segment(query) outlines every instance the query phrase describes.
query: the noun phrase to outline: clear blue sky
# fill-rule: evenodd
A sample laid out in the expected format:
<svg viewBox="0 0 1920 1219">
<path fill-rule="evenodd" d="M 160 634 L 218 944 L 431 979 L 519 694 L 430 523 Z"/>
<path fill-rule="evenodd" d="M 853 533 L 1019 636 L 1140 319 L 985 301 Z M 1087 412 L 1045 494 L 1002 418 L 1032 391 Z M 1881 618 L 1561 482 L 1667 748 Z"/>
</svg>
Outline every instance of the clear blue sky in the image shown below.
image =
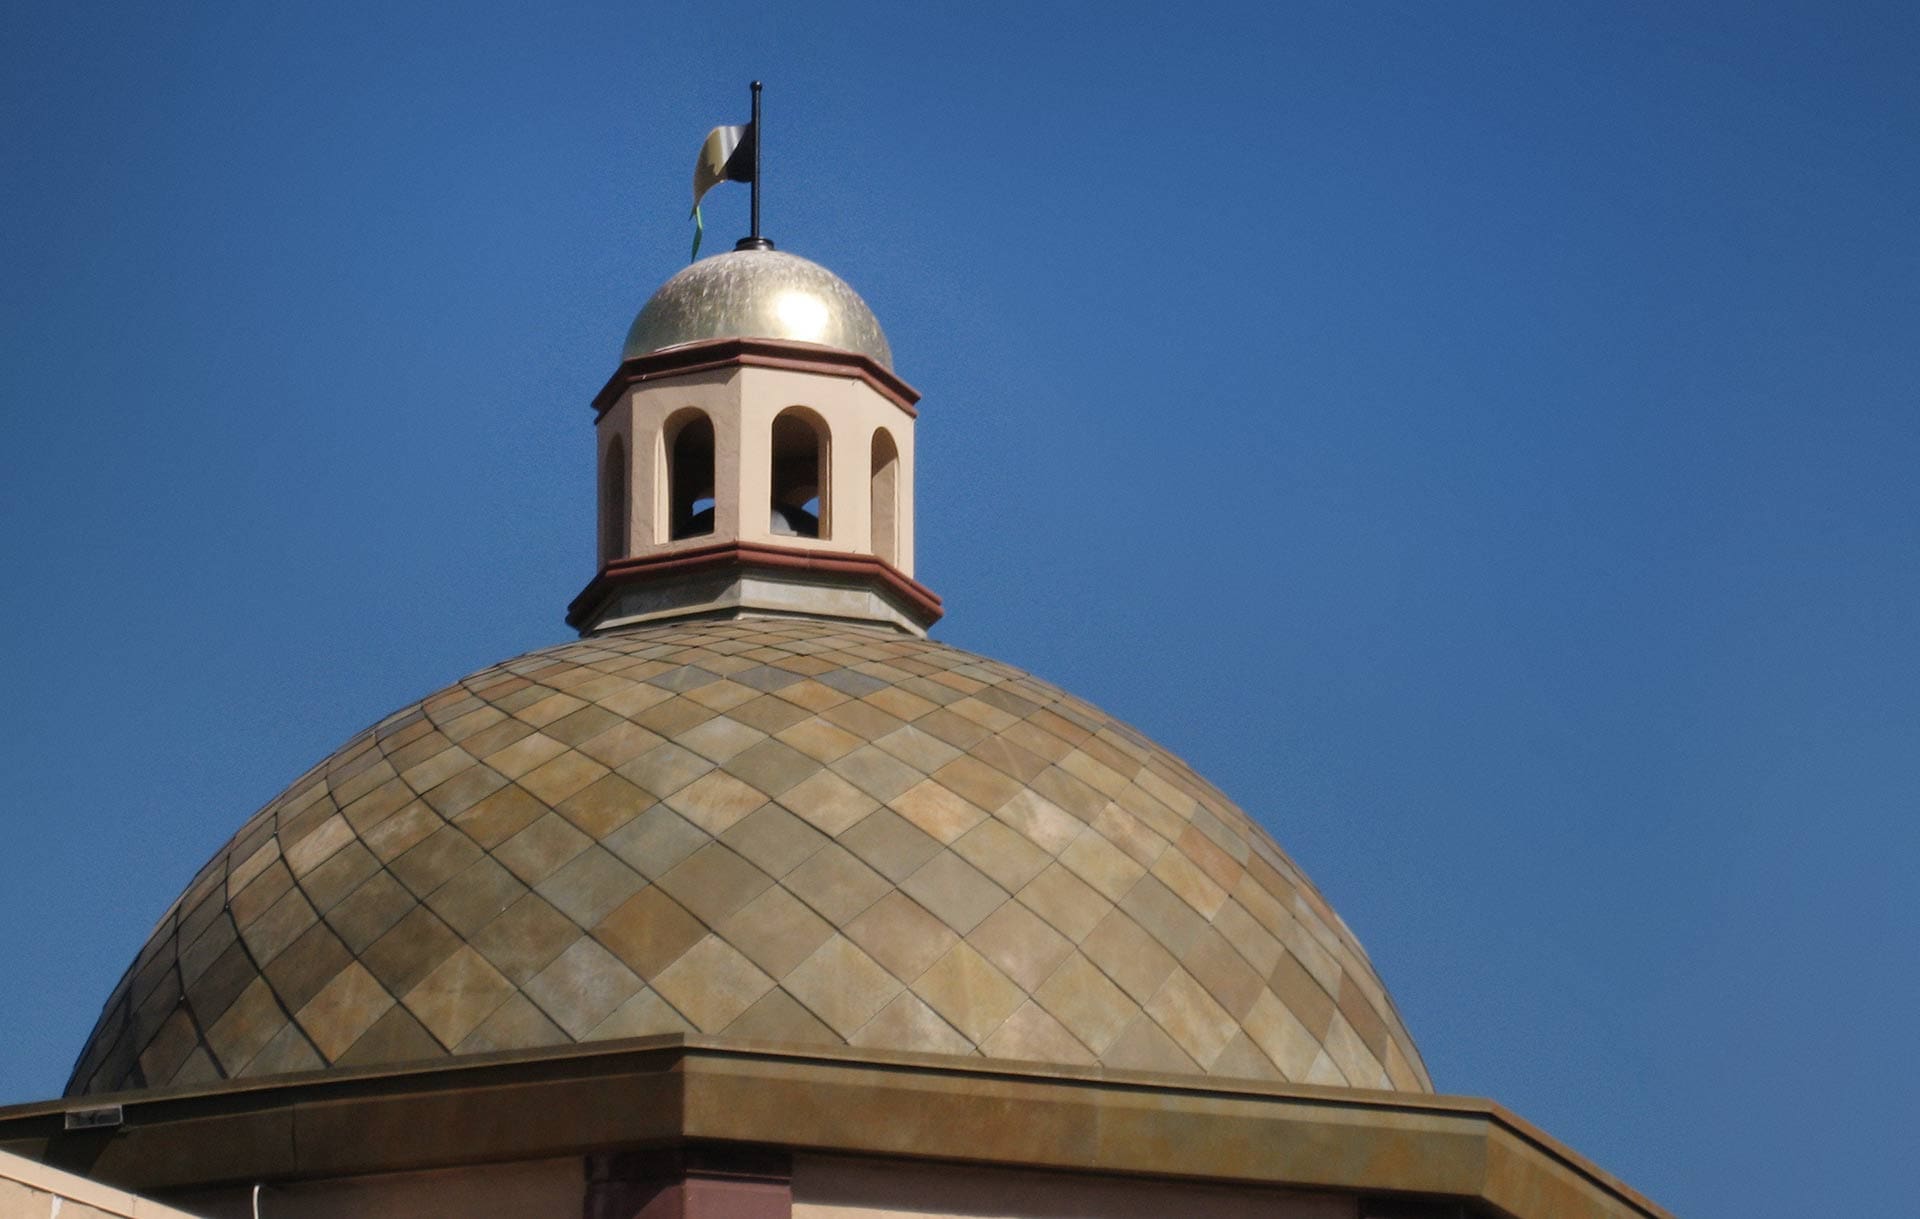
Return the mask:
<svg viewBox="0 0 1920 1219">
<path fill-rule="evenodd" d="M 1265 820 L 1367 943 L 1444 1090 L 1497 1097 L 1686 1217 L 1877 1213 L 1920 1194 L 1920 830 L 1920 17 L 1912 4 L 1339 4 L 1270 5 L 356 5 L 0 5 L 0 893 L 0 1101 L 55 1094 L 103 998 L 170 898 L 245 816 L 357 728 L 478 666 L 565 638 L 561 609 L 591 573 L 590 409 L 634 310 L 686 258 L 688 174 L 707 127 L 744 120 L 748 78 L 766 79 L 769 235 L 844 274 L 884 319 L 903 374 L 921 389 L 920 575 L 949 601 L 940 638 L 1026 666 L 1142 726 Z M 744 229 L 745 191 L 725 187 L 707 209 L 714 249 Z"/>
</svg>

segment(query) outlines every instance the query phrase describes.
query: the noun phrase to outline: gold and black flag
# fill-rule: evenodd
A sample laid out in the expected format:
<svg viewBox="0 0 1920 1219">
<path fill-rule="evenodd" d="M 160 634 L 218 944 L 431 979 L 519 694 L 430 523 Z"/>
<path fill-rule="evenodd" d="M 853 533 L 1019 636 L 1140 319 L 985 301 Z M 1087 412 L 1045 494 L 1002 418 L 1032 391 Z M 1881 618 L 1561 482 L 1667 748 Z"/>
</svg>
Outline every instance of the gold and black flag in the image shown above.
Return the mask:
<svg viewBox="0 0 1920 1219">
<path fill-rule="evenodd" d="M 691 256 L 696 259 L 704 229 L 699 203 L 707 191 L 722 181 L 753 182 L 755 157 L 756 124 L 714 127 L 704 142 L 697 159 L 693 179 L 693 217 L 697 223 Z"/>
</svg>

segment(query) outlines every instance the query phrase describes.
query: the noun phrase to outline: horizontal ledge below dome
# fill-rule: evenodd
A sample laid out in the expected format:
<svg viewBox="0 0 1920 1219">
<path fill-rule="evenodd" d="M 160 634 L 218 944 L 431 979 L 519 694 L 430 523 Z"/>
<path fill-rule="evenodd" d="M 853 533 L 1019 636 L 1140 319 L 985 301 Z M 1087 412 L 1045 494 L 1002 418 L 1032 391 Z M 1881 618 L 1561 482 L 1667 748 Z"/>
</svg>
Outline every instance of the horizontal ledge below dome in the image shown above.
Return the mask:
<svg viewBox="0 0 1920 1219">
<path fill-rule="evenodd" d="M 884 624 L 920 636 L 944 614 L 940 596 L 877 557 L 740 542 L 731 542 L 642 558 L 617 559 L 607 564 L 568 606 L 566 623 L 583 634 L 672 618 L 767 613 Z"/>
<path fill-rule="evenodd" d="M 863 353 L 802 342 L 746 337 L 733 337 L 684 344 L 625 360 L 593 400 L 596 419 L 605 414 L 627 388 L 647 381 L 733 367 L 757 367 L 859 378 L 911 417 L 917 417 L 918 391 L 891 371 Z"/>
</svg>

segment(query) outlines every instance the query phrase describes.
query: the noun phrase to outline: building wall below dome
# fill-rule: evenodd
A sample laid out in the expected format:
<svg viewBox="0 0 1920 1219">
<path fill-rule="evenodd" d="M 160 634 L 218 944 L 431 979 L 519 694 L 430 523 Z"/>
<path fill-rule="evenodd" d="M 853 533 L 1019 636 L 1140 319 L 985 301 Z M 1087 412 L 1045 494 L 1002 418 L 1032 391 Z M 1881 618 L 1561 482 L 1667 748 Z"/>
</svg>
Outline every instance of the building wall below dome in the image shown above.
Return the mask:
<svg viewBox="0 0 1920 1219">
<path fill-rule="evenodd" d="M 1037 1061 L 1052 1064 L 1431 1091 L 1415 1049 L 1359 946 L 1306 878 L 1249 817 L 1170 754 L 1099 710 L 1007 665 L 883 629 L 800 620 L 741 620 L 636 628 L 533 653 L 473 675 L 364 731 L 252 818 L 187 887 L 117 987 L 75 1068 L 70 1093 L 176 1086 L 670 1033 Z"/>
</svg>

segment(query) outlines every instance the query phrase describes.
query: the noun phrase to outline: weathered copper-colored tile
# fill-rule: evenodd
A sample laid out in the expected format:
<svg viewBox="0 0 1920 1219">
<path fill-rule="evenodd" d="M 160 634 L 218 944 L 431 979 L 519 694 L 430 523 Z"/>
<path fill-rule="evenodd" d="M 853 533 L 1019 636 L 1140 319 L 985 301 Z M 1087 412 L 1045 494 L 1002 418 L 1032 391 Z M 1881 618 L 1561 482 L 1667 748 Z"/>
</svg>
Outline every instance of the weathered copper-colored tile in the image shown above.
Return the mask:
<svg viewBox="0 0 1920 1219">
<path fill-rule="evenodd" d="M 603 733 L 622 725 L 632 726 L 618 714 L 598 706 L 586 705 L 559 719 L 544 725 L 541 730 L 547 735 L 571 747 L 578 748 Z"/>
<path fill-rule="evenodd" d="M 812 776 L 823 773 L 819 762 L 779 740 L 764 738 L 726 761 L 723 768 L 730 774 L 770 797 L 777 797 Z"/>
<path fill-rule="evenodd" d="M 1336 1013 L 1323 1040 L 1324 1049 L 1349 1083 L 1357 1087 L 1384 1088 L 1389 1086 L 1385 1071 L 1344 1017 Z"/>
<path fill-rule="evenodd" d="M 955 714 L 944 706 L 914 720 L 914 727 L 962 751 L 968 750 L 993 734 L 990 730 L 969 719 Z"/>
<path fill-rule="evenodd" d="M 734 719 L 769 735 L 778 734 L 811 717 L 812 712 L 771 695 L 761 695 L 729 710 L 728 714 Z"/>
<path fill-rule="evenodd" d="M 384 862 L 392 861 L 444 826 L 446 822 L 421 800 L 416 799 L 362 835 L 362 840 L 374 854 Z"/>
<path fill-rule="evenodd" d="M 1034 911 L 1069 939 L 1077 943 L 1084 939 L 1112 908 L 1112 904 L 1058 863 L 1050 865 L 1018 892 L 1018 900 Z"/>
<path fill-rule="evenodd" d="M 944 1019 L 976 1045 L 997 1029 L 1026 998 L 1019 987 L 969 944 L 963 942 L 952 947 L 913 983 L 912 990 Z"/>
<path fill-rule="evenodd" d="M 592 927 L 647 884 L 646 880 L 609 852 L 595 844 L 572 859 L 535 887 L 550 904 L 584 928 Z"/>
<path fill-rule="evenodd" d="M 528 890 L 523 884 L 491 857 L 481 856 L 427 897 L 426 905 L 461 936 L 469 936 L 491 921 Z"/>
<path fill-rule="evenodd" d="M 1111 901 L 1119 901 L 1146 872 L 1144 867 L 1089 826 L 1059 854 L 1060 862 Z"/>
<path fill-rule="evenodd" d="M 836 925 L 845 925 L 894 886 L 837 842 L 818 850 L 780 881 L 792 893 Z"/>
<path fill-rule="evenodd" d="M 1210 919 L 1227 899 L 1227 893 L 1181 851 L 1176 849 L 1164 853 L 1154 865 L 1153 874 L 1204 918 Z"/>
<path fill-rule="evenodd" d="M 232 940 L 208 962 L 198 975 L 185 982 L 185 993 L 200 1027 L 204 1029 L 221 1017 L 233 1001 L 257 975 L 256 969 L 244 946 L 236 940 Z"/>
<path fill-rule="evenodd" d="M 1275 1063 L 1285 1078 L 1304 1081 L 1322 1050 L 1316 1035 L 1271 991 L 1262 991 L 1242 1021 L 1242 1028 L 1267 1057 Z"/>
<path fill-rule="evenodd" d="M 1032 996 L 1043 1008 L 1096 1055 L 1102 1055 L 1128 1024 L 1138 1016 L 1141 1009 L 1084 957 L 1076 953 L 1068 958 Z"/>
<path fill-rule="evenodd" d="M 775 984 L 773 980 L 730 944 L 713 935 L 707 935 L 652 980 L 654 989 L 701 1032 L 716 1033 L 727 1027 Z"/>
<path fill-rule="evenodd" d="M 873 745 L 864 745 L 830 763 L 834 771 L 867 794 L 880 801 L 890 800 L 924 778 L 922 774 Z"/>
<path fill-rule="evenodd" d="M 901 883 L 901 889 L 961 934 L 969 933 L 1008 898 L 1008 894 L 972 865 L 951 851 L 941 851 Z"/>
<path fill-rule="evenodd" d="M 372 973 L 359 962 L 354 962 L 334 976 L 322 990 L 296 1013 L 296 1018 L 309 1039 L 329 1062 L 335 1062 L 394 1004 L 394 1000 Z"/>
<path fill-rule="evenodd" d="M 404 993 L 460 946 L 460 940 L 441 920 L 425 907 L 417 905 L 390 930 L 360 955 L 359 962 L 393 993 Z"/>
<path fill-rule="evenodd" d="M 656 992 L 644 987 L 629 998 L 586 1034 L 584 1040 L 593 1041 L 657 1035 L 695 1033 L 699 1031 Z"/>
<path fill-rule="evenodd" d="M 1238 1026 L 1231 1013 L 1221 1006 L 1186 969 L 1176 968 L 1143 1008 L 1203 1070 L 1210 1065 L 1234 1034 Z"/>
<path fill-rule="evenodd" d="M 1150 868 L 1169 847 L 1168 840 L 1116 803 L 1108 803 L 1090 824 L 1093 829 L 1143 867 Z"/>
<path fill-rule="evenodd" d="M 532 1046 L 565 1044 L 568 1039 L 562 1030 L 544 1015 L 532 1001 L 515 991 L 456 1048 L 457 1053 L 474 1054 Z"/>
<path fill-rule="evenodd" d="M 1210 930 L 1194 951 L 1182 959 L 1182 964 L 1228 1013 L 1235 1018 L 1242 1017 L 1266 985 L 1227 940 L 1215 930 Z"/>
<path fill-rule="evenodd" d="M 315 923 L 265 968 L 265 975 L 284 1006 L 290 1010 L 298 1010 L 353 958 L 336 935 L 324 923 Z"/>
<path fill-rule="evenodd" d="M 1036 792 L 1023 790 L 994 813 L 995 817 L 1015 830 L 1052 856 L 1056 855 L 1077 837 L 1085 827 L 1083 823 Z"/>
<path fill-rule="evenodd" d="M 769 991 L 724 1029 L 727 1038 L 774 1043 L 843 1045 L 845 1041 L 783 990 L 775 989 Z"/>
<path fill-rule="evenodd" d="M 522 984 L 543 969 L 583 934 L 578 927 L 537 895 L 528 892 L 471 937 L 470 943 L 507 977 L 517 984 Z"/>
<path fill-rule="evenodd" d="M 543 763 L 517 778 L 517 783 L 537 799 L 550 806 L 560 803 L 610 772 L 608 768 L 576 750 L 569 750 Z"/>
<path fill-rule="evenodd" d="M 535 730 L 530 726 L 516 719 L 506 718 L 481 729 L 458 743 L 469 752 L 479 758 L 486 759 L 518 741 L 535 735 Z"/>
<path fill-rule="evenodd" d="M 429 1061 L 445 1056 L 445 1051 L 417 1019 L 403 1007 L 396 1005 L 387 1009 L 335 1062 L 341 1067 L 361 1067 Z"/>
<path fill-rule="evenodd" d="M 227 1011 L 206 1030 L 206 1042 L 228 1075 L 236 1074 L 275 1037 L 287 1022 L 285 1014 L 273 996 L 270 986 L 264 978 L 256 978 L 229 1007 Z"/>
<path fill-rule="evenodd" d="M 389 871 L 415 894 L 424 898 L 484 856 L 482 850 L 459 829 L 450 825 L 444 825 L 437 831 L 388 864 Z"/>
<path fill-rule="evenodd" d="M 138 1055 L 141 1070 L 150 1083 L 161 1086 L 169 1082 L 190 1054 L 199 1047 L 199 1037 L 192 1018 L 186 1008 L 176 1008 L 155 1033 Z"/>
<path fill-rule="evenodd" d="M 417 904 L 416 899 L 388 873 L 381 871 L 371 875 L 356 889 L 327 912 L 326 920 L 350 950 L 357 954 L 383 935 L 404 915 Z"/>
<path fill-rule="evenodd" d="M 817 717 L 812 717 L 801 721 L 776 733 L 775 737 L 803 753 L 824 763 L 831 763 L 863 745 L 862 739 Z"/>
<path fill-rule="evenodd" d="M 568 746 L 542 733 L 532 732 L 483 757 L 486 764 L 510 779 L 516 779 L 566 752 Z"/>
<path fill-rule="evenodd" d="M 293 877 L 277 855 L 263 868 L 258 870 L 253 880 L 232 898 L 230 907 L 235 921 L 243 928 L 259 918 L 293 888 Z"/>
<path fill-rule="evenodd" d="M 329 816 L 298 840 L 282 839 L 293 843 L 286 848 L 285 861 L 295 878 L 303 877 L 324 862 L 335 852 L 356 838 L 355 832 L 342 816 L 336 813 Z"/>
<path fill-rule="evenodd" d="M 679 738 L 683 734 L 718 714 L 714 710 L 685 697 L 676 697 L 644 710 L 633 717 L 634 721 L 670 740 Z"/>
<path fill-rule="evenodd" d="M 610 768 L 616 769 L 637 759 L 664 743 L 661 737 L 642 726 L 615 717 L 612 724 L 576 746 L 580 753 Z"/>
<path fill-rule="evenodd" d="M 999 820 L 987 819 L 968 831 L 951 845 L 954 851 L 1010 892 L 1017 891 L 1048 865 L 1052 858 Z"/>
<path fill-rule="evenodd" d="M 591 840 L 558 815 L 548 813 L 494 850 L 494 857 L 528 885 L 538 884 L 591 845 Z"/>
<path fill-rule="evenodd" d="M 970 755 L 958 758 L 933 772 L 932 777 L 943 785 L 971 803 L 988 812 L 998 811 L 1024 789 L 1021 783 L 985 762 Z"/>
<path fill-rule="evenodd" d="M 1191 906 L 1153 876 L 1149 875 L 1141 879 L 1119 904 L 1128 914 L 1178 959 L 1194 951 L 1209 930 L 1208 924 Z"/>
<path fill-rule="evenodd" d="M 775 804 L 767 804 L 733 825 L 721 837 L 721 841 L 776 879 L 785 875 L 828 842 L 827 837 L 798 817 Z"/>
<path fill-rule="evenodd" d="M 1063 770 L 1056 763 L 1031 782 L 1033 790 L 1078 819 L 1090 823 L 1096 818 L 1110 800 L 1106 795 Z"/>
<path fill-rule="evenodd" d="M 775 979 L 783 978 L 817 949 L 834 931 L 830 925 L 783 888 L 774 885 L 726 920 L 719 929 L 720 935 Z"/>
<path fill-rule="evenodd" d="M 261 1077 L 319 1070 L 327 1065 L 295 1022 L 289 1023 L 244 1067 L 243 1074 L 249 1077 Z M 211 1082 L 218 1076 L 195 1081 L 188 1072 L 175 1076 L 174 1083 Z"/>
<path fill-rule="evenodd" d="M 1325 1037 L 1336 1008 L 1334 1000 L 1318 982 L 1291 953 L 1284 953 L 1268 979 L 1268 983 L 1281 1002 L 1303 1022 L 1316 1040 Z"/>
<path fill-rule="evenodd" d="M 653 798 L 662 801 L 712 769 L 712 762 L 669 741 L 638 756 L 620 768 L 620 774 Z"/>
<path fill-rule="evenodd" d="M 939 704 L 894 685 L 887 685 L 863 696 L 865 701 L 900 720 L 910 723 L 939 709 Z"/>
<path fill-rule="evenodd" d="M 938 842 L 890 810 L 880 808 L 839 836 L 839 843 L 854 853 L 876 870 L 897 882 L 910 875 L 941 850 Z"/>
<path fill-rule="evenodd" d="M 267 965 L 315 922 L 318 916 L 303 894 L 296 890 L 286 893 L 260 917 L 241 927 L 241 936 L 255 962 L 262 966 Z"/>
<path fill-rule="evenodd" d="M 863 819 L 879 806 L 878 802 L 830 770 L 818 770 L 810 777 L 780 795 L 780 803 L 826 834 L 836 837 Z"/>
<path fill-rule="evenodd" d="M 958 938 L 954 930 L 898 890 L 886 894 L 858 917 L 846 924 L 846 934 L 903 982 L 912 982 L 951 948 Z"/>
<path fill-rule="evenodd" d="M 1025 907 L 1016 902 L 1005 902 L 967 936 L 968 942 L 999 969 L 1026 990 L 1036 989 L 1073 950 L 1073 944 Z"/>
<path fill-rule="evenodd" d="M 404 995 L 401 1001 L 443 1046 L 450 1048 L 458 1045 L 514 992 L 514 985 L 471 946 L 462 946 Z"/>
<path fill-rule="evenodd" d="M 1201 1069 L 1191 1057 L 1185 1053 L 1172 1037 L 1151 1018 L 1143 1013 L 1134 1019 L 1102 1056 L 1103 1063 L 1109 1067 L 1136 1071 L 1178 1074 L 1189 1074 Z"/>
<path fill-rule="evenodd" d="M 974 1053 L 971 1043 L 917 996 L 909 992 L 903 992 L 890 1001 L 876 1016 L 849 1038 L 851 1044 L 864 1048 L 946 1053 L 960 1055 Z"/>
<path fill-rule="evenodd" d="M 443 818 L 454 819 L 479 802 L 508 784 L 506 777 L 482 764 L 475 764 L 458 772 L 424 794 L 423 800 Z"/>
<path fill-rule="evenodd" d="M 990 1057 L 1072 1065 L 1092 1065 L 1097 1061 L 1091 1052 L 1036 1002 L 1028 999 L 980 1045 L 981 1052 Z"/>
<path fill-rule="evenodd" d="M 643 986 L 638 977 L 596 941 L 584 937 L 577 940 L 521 988 L 562 1029 L 575 1040 L 583 1037 Z"/>
<path fill-rule="evenodd" d="M 665 805 L 656 805 L 641 813 L 619 829 L 606 836 L 601 844 L 649 879 L 655 881 L 712 839 L 705 831 L 693 825 Z"/>
<path fill-rule="evenodd" d="M 301 885 L 318 912 L 324 915 L 359 887 L 380 868 L 379 862 L 363 844 L 355 841 L 335 853 L 325 862 L 302 878 Z"/>
<path fill-rule="evenodd" d="M 801 707 L 817 715 L 849 700 L 850 696 L 810 678 L 786 686 L 772 692 L 777 697 Z M 791 667 L 795 662 L 787 661 L 781 667 Z"/>
<path fill-rule="evenodd" d="M 507 786 L 483 798 L 454 817 L 453 823 L 483 848 L 490 850 L 519 832 L 546 812 L 545 806 L 517 786 Z"/>
<path fill-rule="evenodd" d="M 731 849 L 719 843 L 712 843 L 697 851 L 685 861 L 659 879 L 658 885 L 708 926 L 716 926 L 774 883 L 770 877 Z"/>
<path fill-rule="evenodd" d="M 765 734 L 726 715 L 717 715 L 675 737 L 677 743 L 715 764 L 724 763 L 756 744 L 769 738 Z"/>
<path fill-rule="evenodd" d="M 1376 1059 L 1384 1060 L 1389 1039 L 1386 1025 L 1367 998 L 1360 993 L 1358 985 L 1350 975 L 1343 975 L 1339 994 L 1336 998 L 1337 1007 L 1352 1026 L 1362 1042 Z"/>
<path fill-rule="evenodd" d="M 714 770 L 665 798 L 665 803 L 688 820 L 710 834 L 718 835 L 764 803 L 766 797 L 760 792 L 723 771 Z"/>
<path fill-rule="evenodd" d="M 554 810 L 583 832 L 597 839 L 604 838 L 656 803 L 651 796 L 617 774 L 608 774 L 556 805 Z"/>
<path fill-rule="evenodd" d="M 901 982 L 843 935 L 832 936 L 783 979 L 782 986 L 839 1035 L 844 1038 L 868 1022 L 901 988 Z"/>
<path fill-rule="evenodd" d="M 928 835 L 943 844 L 950 844 L 986 819 L 987 814 L 932 779 L 922 781 L 888 802 L 889 806 Z"/>
</svg>

